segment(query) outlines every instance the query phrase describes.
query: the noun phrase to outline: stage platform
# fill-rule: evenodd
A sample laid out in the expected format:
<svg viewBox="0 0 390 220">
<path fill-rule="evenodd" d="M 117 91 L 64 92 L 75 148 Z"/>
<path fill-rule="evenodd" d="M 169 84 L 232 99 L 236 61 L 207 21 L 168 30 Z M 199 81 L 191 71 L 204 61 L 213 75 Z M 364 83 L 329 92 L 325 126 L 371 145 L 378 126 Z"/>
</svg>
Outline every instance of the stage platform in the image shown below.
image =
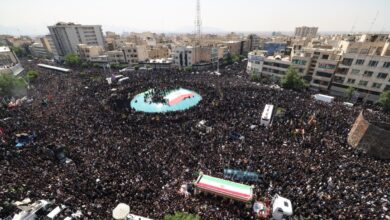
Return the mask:
<svg viewBox="0 0 390 220">
<path fill-rule="evenodd" d="M 160 113 L 176 111 L 181 111 L 186 110 L 197 105 L 201 101 L 202 97 L 197 93 L 193 91 L 186 89 L 181 88 L 170 91 L 164 97 L 165 102 L 152 102 L 152 101 L 148 94 L 153 93 L 153 89 L 146 91 L 135 96 L 132 100 L 130 104 L 131 108 L 136 109 L 134 110 L 143 112 L 152 113 Z"/>
</svg>

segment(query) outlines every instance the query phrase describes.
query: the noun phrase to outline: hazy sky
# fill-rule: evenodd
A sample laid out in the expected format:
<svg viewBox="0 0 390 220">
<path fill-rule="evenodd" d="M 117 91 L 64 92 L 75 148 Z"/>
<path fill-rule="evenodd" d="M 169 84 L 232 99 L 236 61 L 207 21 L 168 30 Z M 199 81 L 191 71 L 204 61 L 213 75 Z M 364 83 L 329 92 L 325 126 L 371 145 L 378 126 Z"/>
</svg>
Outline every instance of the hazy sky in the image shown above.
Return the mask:
<svg viewBox="0 0 390 220">
<path fill-rule="evenodd" d="M 103 24 L 103 31 L 109 30 L 118 32 L 127 31 L 185 32 L 192 32 L 194 28 L 194 23 L 196 4 L 196 0 L 53 0 L 0 0 L 0 34 L 43 34 L 48 33 L 47 26 L 59 21 L 72 22 L 84 24 Z M 344 31 L 349 32 L 355 23 L 355 31 L 369 31 L 376 14 L 379 10 L 377 18 L 371 31 L 385 32 L 390 31 L 390 0 L 206 0 L 201 0 L 201 10 L 204 32 L 231 31 L 251 32 L 270 31 L 293 31 L 295 26 L 305 25 L 310 26 L 319 26 L 319 31 Z"/>
</svg>

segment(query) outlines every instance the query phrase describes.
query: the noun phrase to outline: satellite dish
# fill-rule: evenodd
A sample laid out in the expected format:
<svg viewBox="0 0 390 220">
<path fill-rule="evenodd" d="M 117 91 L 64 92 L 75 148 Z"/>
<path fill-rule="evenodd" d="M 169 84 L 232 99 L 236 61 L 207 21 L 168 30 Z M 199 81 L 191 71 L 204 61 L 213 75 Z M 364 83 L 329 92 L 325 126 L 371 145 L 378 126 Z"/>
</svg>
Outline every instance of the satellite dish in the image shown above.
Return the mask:
<svg viewBox="0 0 390 220">
<path fill-rule="evenodd" d="M 118 220 L 122 220 L 126 219 L 130 212 L 130 208 L 127 204 L 121 203 L 119 204 L 118 204 L 116 208 L 113 210 L 113 214 L 112 214 L 114 219 Z"/>
</svg>

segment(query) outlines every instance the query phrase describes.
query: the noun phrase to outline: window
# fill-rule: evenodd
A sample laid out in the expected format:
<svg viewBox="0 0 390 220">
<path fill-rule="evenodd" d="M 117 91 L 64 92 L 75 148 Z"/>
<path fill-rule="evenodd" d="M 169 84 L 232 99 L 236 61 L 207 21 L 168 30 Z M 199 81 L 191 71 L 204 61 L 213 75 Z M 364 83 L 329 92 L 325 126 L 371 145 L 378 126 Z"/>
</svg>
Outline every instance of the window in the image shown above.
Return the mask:
<svg viewBox="0 0 390 220">
<path fill-rule="evenodd" d="M 362 54 L 367 55 L 369 51 L 368 49 L 361 49 L 360 54 Z"/>
<path fill-rule="evenodd" d="M 373 74 L 373 72 L 371 71 L 365 71 L 363 75 L 365 77 L 371 77 Z"/>
<path fill-rule="evenodd" d="M 369 60 L 368 66 L 372 67 L 376 67 L 378 65 L 378 61 L 372 60 L 370 62 Z"/>
<path fill-rule="evenodd" d="M 317 76 L 330 78 L 332 75 L 333 74 L 329 73 L 317 71 L 316 74 Z"/>
<path fill-rule="evenodd" d="M 322 59 L 328 59 L 329 57 L 329 55 L 324 55 L 323 54 Z"/>
<path fill-rule="evenodd" d="M 345 79 L 344 77 L 337 76 L 333 78 L 335 79 L 333 81 L 336 83 L 343 83 Z"/>
<path fill-rule="evenodd" d="M 358 52 L 358 48 L 351 48 L 349 51 L 349 53 L 357 53 Z"/>
<path fill-rule="evenodd" d="M 355 75 L 358 75 L 360 72 L 360 70 L 356 69 L 352 69 L 351 73 Z"/>
<path fill-rule="evenodd" d="M 307 61 L 303 60 L 294 59 L 292 62 L 293 64 L 302 65 L 306 65 Z"/>
<path fill-rule="evenodd" d="M 386 68 L 390 68 L 390 62 L 384 62 L 383 67 Z"/>
<path fill-rule="evenodd" d="M 345 58 L 342 60 L 342 64 L 344 65 L 351 66 L 353 61 L 353 59 L 349 58 Z"/>
<path fill-rule="evenodd" d="M 348 78 L 347 83 L 350 84 L 354 84 L 356 80 L 354 79 Z"/>
<path fill-rule="evenodd" d="M 364 63 L 364 59 L 357 59 L 355 63 L 357 65 L 363 65 Z"/>
<path fill-rule="evenodd" d="M 386 91 L 390 90 L 390 85 L 386 85 L 386 88 L 385 86 L 384 91 Z"/>
<path fill-rule="evenodd" d="M 369 81 L 360 80 L 358 84 L 360 86 L 367 86 L 368 82 Z"/>
<path fill-rule="evenodd" d="M 377 83 L 373 83 L 372 88 L 375 88 L 380 89 L 382 85 L 383 84 Z"/>
<path fill-rule="evenodd" d="M 337 66 L 333 64 L 319 63 L 318 66 L 318 68 L 327 69 L 335 69 L 336 67 Z"/>
<path fill-rule="evenodd" d="M 389 75 L 386 73 L 378 73 L 377 78 L 384 79 Z"/>
</svg>

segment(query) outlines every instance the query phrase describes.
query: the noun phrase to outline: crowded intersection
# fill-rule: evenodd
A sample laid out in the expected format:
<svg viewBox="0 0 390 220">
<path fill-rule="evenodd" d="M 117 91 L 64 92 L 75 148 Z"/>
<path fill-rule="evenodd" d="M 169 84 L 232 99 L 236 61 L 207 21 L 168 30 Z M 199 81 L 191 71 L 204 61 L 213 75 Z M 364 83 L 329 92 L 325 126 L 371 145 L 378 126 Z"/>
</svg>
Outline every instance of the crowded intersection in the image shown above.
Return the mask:
<svg viewBox="0 0 390 220">
<path fill-rule="evenodd" d="M 256 219 L 254 213 L 245 204 L 215 195 L 203 193 L 184 196 L 179 193 L 180 185 L 195 181 L 200 172 L 224 179 L 224 168 L 255 172 L 261 175 L 261 181 L 242 184 L 254 185 L 254 193 L 258 199 L 278 194 L 291 200 L 294 213 L 289 219 L 390 219 L 390 163 L 365 156 L 348 145 L 347 136 L 357 116 L 363 109 L 367 118 L 375 121 L 390 122 L 390 117 L 374 107 L 346 106 L 338 101 L 330 105 L 312 100 L 313 92 L 307 91 L 298 92 L 264 84 L 251 82 L 245 71 L 245 64 L 238 63 L 221 69 L 219 75 L 209 71 L 141 70 L 121 73 L 130 79 L 121 83 L 106 83 L 112 74 L 102 69 L 72 69 L 72 73 L 62 73 L 37 67 L 35 63 L 27 63 L 26 68 L 39 70 L 39 77 L 30 83 L 26 97 L 31 101 L 12 108 L 3 107 L 1 113 L 2 143 L 0 150 L 0 219 L 18 211 L 12 203 L 28 198 L 34 200 L 45 199 L 66 205 L 74 211 L 81 210 L 84 219 L 110 219 L 114 208 L 119 203 L 129 204 L 132 213 L 154 219 L 161 219 L 166 215 L 177 211 L 197 214 L 203 219 Z M 189 89 L 201 95 L 202 99 L 197 105 L 187 110 L 162 113 L 145 113 L 134 110 L 129 103 L 137 94 L 153 89 L 159 91 L 153 101 L 161 101 L 167 90 L 178 87 Z M 270 126 L 260 126 L 262 111 L 267 103 L 284 110 L 275 116 Z M 61 146 L 70 163 L 60 163 L 47 153 L 49 146 Z M 33 140 L 22 147 L 15 147 L 16 133 L 34 134 Z M 197 125 L 203 120 L 211 129 L 207 132 L 202 132 Z"/>
</svg>

